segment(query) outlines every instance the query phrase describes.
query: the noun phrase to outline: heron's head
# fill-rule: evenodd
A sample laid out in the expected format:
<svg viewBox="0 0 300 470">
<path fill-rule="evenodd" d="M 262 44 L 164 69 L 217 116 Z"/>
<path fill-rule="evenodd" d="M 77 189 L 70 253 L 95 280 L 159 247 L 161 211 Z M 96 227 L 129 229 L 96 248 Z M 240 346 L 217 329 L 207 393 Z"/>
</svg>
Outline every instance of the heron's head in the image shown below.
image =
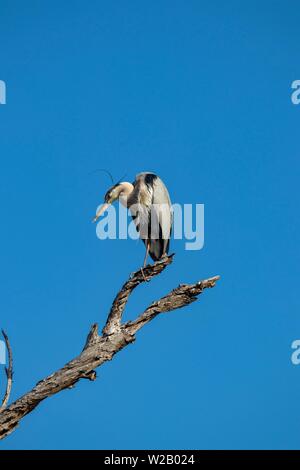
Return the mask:
<svg viewBox="0 0 300 470">
<path fill-rule="evenodd" d="M 112 203 L 119 199 L 124 206 L 127 207 L 127 199 L 130 195 L 134 189 L 133 183 L 125 182 L 119 182 L 111 187 L 106 193 L 104 197 L 104 202 L 97 212 L 95 218 L 94 216 L 93 222 L 97 221 L 98 219 Z"/>
<path fill-rule="evenodd" d="M 104 197 L 104 200 L 106 204 L 111 204 L 118 199 L 121 191 L 122 190 L 120 182 L 111 187 L 106 193 Z"/>
<path fill-rule="evenodd" d="M 120 183 L 118 183 L 111 187 L 106 193 L 104 197 L 104 202 L 97 212 L 95 218 L 94 216 L 93 222 L 96 222 L 101 215 L 105 212 L 109 206 L 119 198 L 120 193 L 122 189 Z"/>
</svg>

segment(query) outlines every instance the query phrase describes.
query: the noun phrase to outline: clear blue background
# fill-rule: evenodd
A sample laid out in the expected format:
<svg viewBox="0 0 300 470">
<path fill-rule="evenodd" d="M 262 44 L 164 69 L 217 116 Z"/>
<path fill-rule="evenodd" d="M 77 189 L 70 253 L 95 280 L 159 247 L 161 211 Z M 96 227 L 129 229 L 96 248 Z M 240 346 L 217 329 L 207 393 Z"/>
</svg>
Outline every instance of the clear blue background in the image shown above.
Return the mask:
<svg viewBox="0 0 300 470">
<path fill-rule="evenodd" d="M 83 381 L 75 387 L 43 402 L 0 447 L 4 449 L 89 448 L 129 449 L 134 448 L 299 448 L 299 426 L 300 366 L 291 365 L 291 342 L 300 338 L 299 300 L 299 131 L 300 107 L 291 103 L 291 82 L 300 78 L 300 6 L 298 1 L 143 1 L 0 1 L 0 78 L 7 83 L 7 104 L 0 107 L 1 272 L 0 324 L 9 334 L 14 351 L 15 377 L 12 399 L 17 398 L 80 351 L 91 324 L 96 321 L 103 325 L 112 300 L 128 274 L 140 266 L 144 252 L 143 243 L 131 240 L 99 241 L 90 220 L 111 182 L 104 173 L 89 173 L 98 168 L 108 168 L 117 179 L 125 174 L 130 182 L 139 171 L 155 170 L 167 183 L 174 203 L 205 203 L 205 248 L 199 252 L 185 251 L 183 241 L 173 241 L 174 263 L 158 278 L 136 290 L 129 303 L 125 318 L 132 318 L 148 304 L 178 284 L 220 274 L 222 280 L 193 305 L 156 319 L 139 333 L 135 342 L 100 369 L 96 383 Z M 4 381 L 2 366 L 1 387 Z"/>
</svg>

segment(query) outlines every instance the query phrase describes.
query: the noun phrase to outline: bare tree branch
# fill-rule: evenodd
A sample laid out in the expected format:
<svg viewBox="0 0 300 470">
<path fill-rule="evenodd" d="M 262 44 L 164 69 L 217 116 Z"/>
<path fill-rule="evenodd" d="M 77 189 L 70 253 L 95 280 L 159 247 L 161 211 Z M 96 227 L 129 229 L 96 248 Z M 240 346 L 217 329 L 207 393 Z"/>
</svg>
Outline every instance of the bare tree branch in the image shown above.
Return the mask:
<svg viewBox="0 0 300 470">
<path fill-rule="evenodd" d="M 0 414 L 6 407 L 11 393 L 13 377 L 13 366 L 12 351 L 8 337 L 4 330 L 2 330 L 2 335 L 3 335 L 8 353 L 8 367 L 5 367 L 5 372 L 7 380 L 6 387 L 6 388 L 0 409 Z"/>
<path fill-rule="evenodd" d="M 144 277 L 141 270 L 135 272 L 123 286 L 119 293 L 117 295 L 113 303 L 107 319 L 106 325 L 103 329 L 102 334 L 109 334 L 116 329 L 120 329 L 122 316 L 125 307 L 129 297 L 132 292 L 138 285 L 146 280 L 148 281 L 153 277 L 161 273 L 172 261 L 174 255 L 170 255 L 162 262 L 155 263 L 154 265 L 149 265 L 143 269 Z"/>
<path fill-rule="evenodd" d="M 181 285 L 164 297 L 157 301 L 152 303 L 135 321 L 126 323 L 124 326 L 129 333 L 133 335 L 147 323 L 154 319 L 158 314 L 168 312 L 185 306 L 197 300 L 197 296 L 201 294 L 205 288 L 212 288 L 220 277 L 216 276 L 202 281 L 195 284 L 187 285 Z"/>
<path fill-rule="evenodd" d="M 56 372 L 37 383 L 33 389 L 14 402 L 0 414 L 0 440 L 15 430 L 22 418 L 28 414 L 43 400 L 65 389 L 73 388 L 78 380 L 83 379 L 96 380 L 95 368 L 112 359 L 114 355 L 135 340 L 135 333 L 159 314 L 183 307 L 195 301 L 198 295 L 202 293 L 204 289 L 213 287 L 219 278 L 218 276 L 190 285 L 181 285 L 164 297 L 153 303 L 133 322 L 121 323 L 123 312 L 131 292 L 141 283 L 161 273 L 172 261 L 172 255 L 144 269 L 144 277 L 140 270 L 132 274 L 115 298 L 101 336 L 99 336 L 97 324 L 92 325 L 81 354 L 73 359 Z"/>
</svg>

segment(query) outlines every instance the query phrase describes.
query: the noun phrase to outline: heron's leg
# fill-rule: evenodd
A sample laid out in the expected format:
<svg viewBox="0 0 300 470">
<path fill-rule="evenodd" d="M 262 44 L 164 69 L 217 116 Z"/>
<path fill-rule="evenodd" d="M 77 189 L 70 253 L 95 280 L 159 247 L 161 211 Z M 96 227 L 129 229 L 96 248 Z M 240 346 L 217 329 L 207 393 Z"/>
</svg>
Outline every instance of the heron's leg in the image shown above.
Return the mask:
<svg viewBox="0 0 300 470">
<path fill-rule="evenodd" d="M 146 251 L 144 259 L 143 266 L 141 269 L 142 275 L 144 279 L 144 281 L 148 282 L 148 281 L 145 276 L 144 273 L 143 268 L 145 268 L 149 252 L 150 247 L 150 243 L 148 239 L 146 242 Z"/>
<path fill-rule="evenodd" d="M 149 240 L 147 240 L 146 245 L 146 251 L 144 259 L 143 268 L 145 268 L 149 252 L 150 247 L 150 243 Z"/>
</svg>

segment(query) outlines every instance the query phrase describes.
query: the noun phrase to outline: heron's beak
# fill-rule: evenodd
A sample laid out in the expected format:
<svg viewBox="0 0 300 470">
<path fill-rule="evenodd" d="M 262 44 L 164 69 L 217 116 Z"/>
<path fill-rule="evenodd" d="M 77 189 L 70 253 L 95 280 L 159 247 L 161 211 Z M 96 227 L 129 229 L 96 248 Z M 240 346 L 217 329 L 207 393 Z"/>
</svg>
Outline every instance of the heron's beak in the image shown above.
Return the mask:
<svg viewBox="0 0 300 470">
<path fill-rule="evenodd" d="M 93 222 L 96 222 L 98 219 L 105 211 L 109 206 L 111 204 L 105 203 L 104 203 L 97 212 L 95 218 L 94 216 Z"/>
</svg>

